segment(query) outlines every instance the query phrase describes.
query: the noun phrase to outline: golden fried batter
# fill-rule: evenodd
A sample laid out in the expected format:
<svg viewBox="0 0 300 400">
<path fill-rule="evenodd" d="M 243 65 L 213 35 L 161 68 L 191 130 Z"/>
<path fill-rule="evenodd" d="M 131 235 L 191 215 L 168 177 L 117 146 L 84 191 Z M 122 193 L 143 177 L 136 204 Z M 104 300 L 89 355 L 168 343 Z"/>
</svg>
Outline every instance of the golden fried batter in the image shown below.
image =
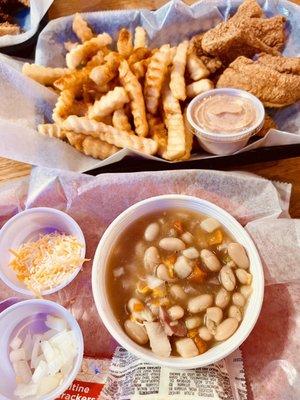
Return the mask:
<svg viewBox="0 0 300 400">
<path fill-rule="evenodd" d="M 256 136 L 260 137 L 264 137 L 269 131 L 269 130 L 273 128 L 273 129 L 277 129 L 277 126 L 274 120 L 268 115 L 267 116 L 266 114 L 264 123 L 261 129 L 261 130 L 256 133 Z"/>
<path fill-rule="evenodd" d="M 281 73 L 300 75 L 300 59 L 299 57 L 295 57 L 271 56 L 267 54 L 261 54 L 258 59 L 257 61 L 262 64 L 271 66 L 272 68 Z"/>
<path fill-rule="evenodd" d="M 201 41 L 201 45 L 204 51 L 211 55 L 219 57 L 224 64 L 228 64 L 237 57 L 242 55 L 250 58 L 257 53 L 262 52 L 274 55 L 279 55 L 279 51 L 283 48 L 285 41 L 285 34 L 284 29 L 285 21 L 285 17 L 281 16 L 277 16 L 268 19 L 264 18 L 263 13 L 258 4 L 253 0 L 246 0 L 238 9 L 235 15 L 227 21 L 219 23 L 216 27 L 206 32 L 203 36 Z"/>
<path fill-rule="evenodd" d="M 266 65 L 258 61 L 254 61 L 242 56 L 233 61 L 220 77 L 217 83 L 217 87 L 230 87 L 242 89 L 248 91 L 258 97 L 266 107 L 283 107 L 292 104 L 300 99 L 300 76 L 295 74 L 280 73 L 275 66 L 278 61 L 278 57 L 274 57 L 274 66 L 272 60 L 273 57 L 270 58 L 270 63 Z M 286 58 L 287 62 L 292 59 Z"/>
</svg>

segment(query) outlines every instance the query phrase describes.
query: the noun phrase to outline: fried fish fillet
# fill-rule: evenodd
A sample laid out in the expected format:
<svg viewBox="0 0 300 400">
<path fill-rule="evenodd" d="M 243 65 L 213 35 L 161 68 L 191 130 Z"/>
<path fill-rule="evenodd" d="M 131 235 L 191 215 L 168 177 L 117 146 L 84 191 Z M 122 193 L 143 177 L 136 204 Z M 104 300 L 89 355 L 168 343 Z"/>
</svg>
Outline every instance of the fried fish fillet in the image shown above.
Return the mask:
<svg viewBox="0 0 300 400">
<path fill-rule="evenodd" d="M 216 27 L 206 32 L 203 36 L 201 43 L 203 50 L 208 54 L 219 57 L 223 63 L 228 64 L 237 57 L 242 55 L 250 58 L 261 51 L 272 55 L 280 55 L 279 51 L 283 48 L 285 41 L 285 34 L 284 29 L 285 21 L 285 17 L 281 16 L 277 16 L 267 19 L 263 17 L 263 13 L 258 4 L 253 0 L 246 0 L 238 9 L 235 15 L 227 21 L 219 23 Z"/>
<path fill-rule="evenodd" d="M 300 76 L 295 74 L 291 74 L 279 72 L 273 64 L 271 59 L 274 58 L 274 65 L 278 64 L 278 57 L 270 57 L 270 64 L 264 64 L 258 61 L 254 61 L 245 57 L 241 56 L 231 63 L 227 69 L 223 73 L 220 77 L 217 83 L 217 88 L 226 87 L 231 87 L 245 90 L 257 96 L 263 103 L 267 107 L 283 107 L 292 104 L 300 99 Z M 286 63 L 291 62 L 289 58 L 286 58 Z"/>
<path fill-rule="evenodd" d="M 256 134 L 256 136 L 260 137 L 264 137 L 269 131 L 271 129 L 277 129 L 277 126 L 275 121 L 268 115 L 267 116 L 266 114 L 264 123 L 261 129 Z"/>
<path fill-rule="evenodd" d="M 259 18 L 264 16 L 263 11 L 260 6 L 256 1 L 257 0 L 245 0 L 239 7 L 234 17 L 239 18 Z"/>
<path fill-rule="evenodd" d="M 289 74 L 300 75 L 300 57 L 291 57 L 275 56 L 271 56 L 267 54 L 260 54 L 258 59 L 257 60 L 260 64 L 267 65 L 271 66 L 272 68 L 281 73 Z"/>
<path fill-rule="evenodd" d="M 205 52 L 202 47 L 202 39 L 204 35 L 203 33 L 201 34 L 196 35 L 191 39 L 188 53 L 191 54 L 193 53 L 197 55 L 197 56 L 203 63 L 210 73 L 214 73 L 219 69 L 222 67 L 222 63 L 218 56 L 216 57 Z"/>
</svg>

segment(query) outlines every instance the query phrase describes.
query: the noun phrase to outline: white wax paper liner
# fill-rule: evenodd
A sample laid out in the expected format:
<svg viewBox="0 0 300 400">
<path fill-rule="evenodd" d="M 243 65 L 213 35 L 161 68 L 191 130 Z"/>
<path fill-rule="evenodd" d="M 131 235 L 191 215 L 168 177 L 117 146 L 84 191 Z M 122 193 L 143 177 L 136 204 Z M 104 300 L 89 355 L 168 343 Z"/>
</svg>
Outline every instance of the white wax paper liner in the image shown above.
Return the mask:
<svg viewBox="0 0 300 400">
<path fill-rule="evenodd" d="M 10 61 L 6 57 L 0 56 L 0 156 L 45 167 L 65 169 L 80 172 L 89 170 L 119 161 L 129 155 L 141 158 L 141 170 L 142 168 L 142 158 L 153 159 L 168 162 L 157 157 L 146 156 L 139 153 L 124 149 L 103 161 L 95 160 L 81 154 L 65 143 L 57 139 L 49 138 L 39 135 L 36 130 L 36 125 L 44 121 L 50 121 L 53 107 L 56 97 L 54 93 L 20 74 L 20 69 L 18 65 Z M 190 7 L 179 1 L 171 1 L 155 12 L 144 10 L 129 10 L 88 13 L 84 14 L 96 32 L 108 31 L 115 37 L 119 28 L 126 25 L 132 29 L 139 24 L 143 25 L 149 34 L 152 47 L 168 41 L 175 44 L 187 37 L 211 28 L 234 11 L 240 2 L 234 1 L 209 0 L 196 3 Z M 72 16 L 67 16 L 51 21 L 39 36 L 36 54 L 36 62 L 44 65 L 55 66 L 63 66 L 65 54 L 63 43 L 67 40 L 77 40 L 71 28 Z M 271 130 L 264 138 L 254 141 L 238 152 L 244 152 L 255 148 L 300 143 L 300 102 L 291 106 L 272 113 L 280 130 Z M 300 51 L 300 43 L 297 39 L 300 35 L 300 28 L 297 22 L 300 17 L 300 7 L 283 0 L 279 1 L 269 0 L 261 3 L 268 17 L 279 13 L 288 17 L 288 40 L 284 51 L 285 55 L 297 55 Z M 201 150 L 193 155 L 191 160 L 198 160 L 216 157 Z"/>
<path fill-rule="evenodd" d="M 20 44 L 26 41 L 32 37 L 37 31 L 39 25 L 43 17 L 53 2 L 53 0 L 30 0 L 30 8 L 28 13 L 25 19 L 21 21 L 17 21 L 21 23 L 20 24 L 22 32 L 18 35 L 10 35 L 0 36 L 0 47 L 10 46 Z"/>
</svg>

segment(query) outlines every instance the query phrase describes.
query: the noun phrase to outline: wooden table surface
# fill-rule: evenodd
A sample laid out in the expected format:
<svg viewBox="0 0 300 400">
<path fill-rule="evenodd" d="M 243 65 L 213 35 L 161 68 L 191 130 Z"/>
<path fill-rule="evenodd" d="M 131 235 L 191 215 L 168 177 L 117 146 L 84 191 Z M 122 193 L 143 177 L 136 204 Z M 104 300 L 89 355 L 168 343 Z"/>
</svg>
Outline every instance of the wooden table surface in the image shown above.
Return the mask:
<svg viewBox="0 0 300 400">
<path fill-rule="evenodd" d="M 269 179 L 292 183 L 293 187 L 290 210 L 291 216 L 295 218 L 300 218 L 300 157 L 278 161 L 239 166 L 238 165 L 230 169 L 241 170 L 255 173 Z M 135 8 L 146 8 L 154 10 L 167 2 L 166 0 L 55 0 L 49 11 L 49 18 L 52 19 L 62 16 L 72 14 L 77 11 L 82 12 L 112 9 Z M 31 166 L 29 165 L 2 158 L 0 158 L 0 181 L 3 181 L 27 175 L 30 173 Z M 194 0 L 186 0 L 186 4 L 192 4 Z M 300 0 L 294 0 L 294 2 L 300 5 Z"/>
</svg>

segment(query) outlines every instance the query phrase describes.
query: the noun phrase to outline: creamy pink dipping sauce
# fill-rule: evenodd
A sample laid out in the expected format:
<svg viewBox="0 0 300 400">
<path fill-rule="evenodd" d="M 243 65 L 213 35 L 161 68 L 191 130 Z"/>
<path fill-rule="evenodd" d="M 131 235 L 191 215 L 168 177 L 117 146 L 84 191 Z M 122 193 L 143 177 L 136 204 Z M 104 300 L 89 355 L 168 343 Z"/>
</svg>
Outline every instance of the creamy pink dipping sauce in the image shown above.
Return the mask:
<svg viewBox="0 0 300 400">
<path fill-rule="evenodd" d="M 196 104 L 193 110 L 193 118 L 196 124 L 205 131 L 220 134 L 227 134 L 238 133 L 252 127 L 256 123 L 258 118 L 257 111 L 253 103 L 247 98 L 224 94 L 219 94 L 202 99 L 198 104 Z"/>
</svg>

